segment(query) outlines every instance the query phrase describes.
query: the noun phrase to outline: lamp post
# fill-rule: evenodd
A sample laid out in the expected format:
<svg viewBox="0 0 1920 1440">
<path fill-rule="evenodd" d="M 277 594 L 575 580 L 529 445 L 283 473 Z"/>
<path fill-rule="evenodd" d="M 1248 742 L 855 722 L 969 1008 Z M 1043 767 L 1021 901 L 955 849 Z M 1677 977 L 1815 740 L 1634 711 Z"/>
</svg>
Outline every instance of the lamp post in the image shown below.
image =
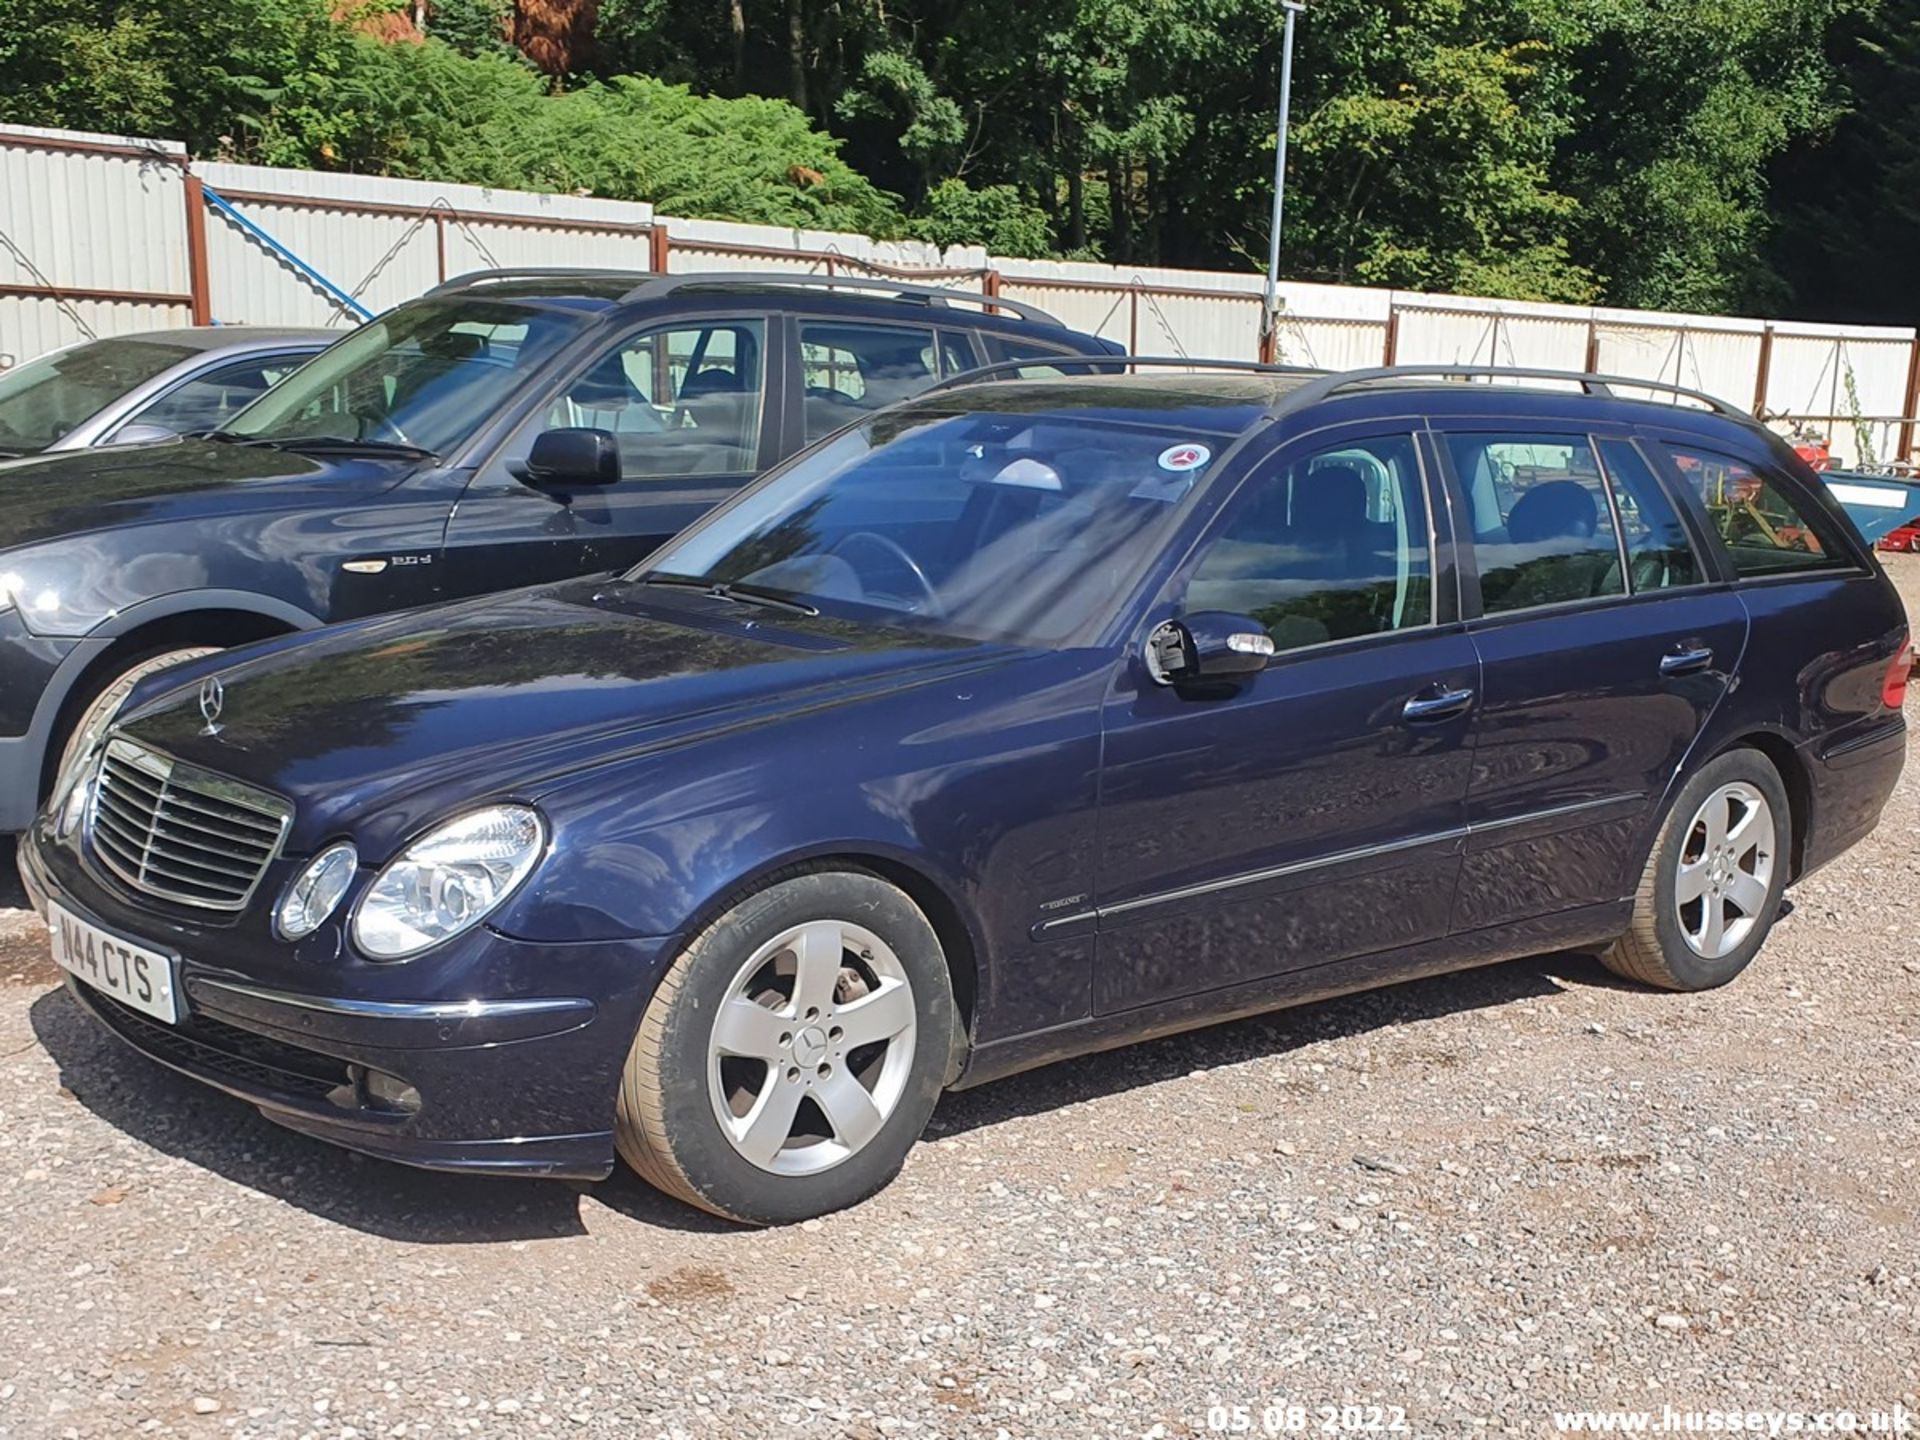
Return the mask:
<svg viewBox="0 0 1920 1440">
<path fill-rule="evenodd" d="M 1306 8 L 1303 0 L 1281 0 L 1285 15 L 1279 104 L 1276 132 L 1276 158 L 1268 266 L 1264 291 L 1260 336 L 1260 360 L 1270 363 L 1278 357 L 1276 340 L 1279 268 L 1284 199 L 1296 16 Z"/>
</svg>

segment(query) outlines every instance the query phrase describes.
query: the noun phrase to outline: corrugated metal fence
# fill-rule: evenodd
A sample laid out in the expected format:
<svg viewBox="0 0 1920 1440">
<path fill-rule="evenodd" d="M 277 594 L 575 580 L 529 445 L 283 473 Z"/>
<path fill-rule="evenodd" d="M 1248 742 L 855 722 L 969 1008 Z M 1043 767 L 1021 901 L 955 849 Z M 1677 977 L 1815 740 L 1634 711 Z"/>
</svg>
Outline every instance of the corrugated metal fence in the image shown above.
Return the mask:
<svg viewBox="0 0 1920 1440">
<path fill-rule="evenodd" d="M 168 142 L 0 126 L 0 367 L 85 337 L 190 323 L 351 324 L 470 269 L 524 265 L 606 266 L 636 270 L 779 269 L 912 276 L 1042 305 L 1071 325 L 1118 340 L 1139 353 L 1239 359 L 1257 356 L 1261 285 L 1258 276 L 991 257 L 984 250 L 657 216 L 644 204 L 423 182 L 197 162 Z M 1849 462 L 1910 459 L 1920 398 L 1920 344 L 1911 328 L 1851 327 L 1521 303 L 1291 282 L 1283 285 L 1277 359 L 1338 369 L 1389 363 L 1500 364 L 1600 371 L 1685 385 L 1725 397 L 1788 426 L 1803 423 L 1829 436 L 1836 454 Z"/>
</svg>

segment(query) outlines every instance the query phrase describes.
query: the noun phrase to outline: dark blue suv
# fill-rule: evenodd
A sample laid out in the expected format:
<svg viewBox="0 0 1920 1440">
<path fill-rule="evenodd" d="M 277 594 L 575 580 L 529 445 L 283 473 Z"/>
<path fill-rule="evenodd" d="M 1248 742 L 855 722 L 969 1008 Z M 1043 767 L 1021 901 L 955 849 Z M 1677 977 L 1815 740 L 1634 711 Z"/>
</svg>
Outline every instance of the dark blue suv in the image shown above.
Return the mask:
<svg viewBox="0 0 1920 1440">
<path fill-rule="evenodd" d="M 762 471 L 849 422 L 982 364 L 1025 359 L 1042 373 L 1079 354 L 1110 356 L 1121 348 L 1018 302 L 885 279 L 784 274 L 520 271 L 467 275 L 369 321 L 203 435 L 0 463 L 0 834 L 24 829 L 76 736 L 117 705 L 140 676 L 220 648 L 378 613 L 630 566 Z"/>
<path fill-rule="evenodd" d="M 21 851 L 24 875 L 79 1002 L 126 1042 L 298 1129 L 369 1153 L 432 1167 L 598 1178 L 621 1156 L 659 1187 L 739 1221 L 783 1222 L 859 1201 L 897 1172 L 943 1090 L 1134 1039 L 1377 984 L 1558 948 L 1595 949 L 1620 973 L 1677 990 L 1722 985 L 1753 960 L 1791 884 L 1871 830 L 1904 762 L 1908 632 L 1897 595 L 1814 477 L 1765 429 L 1702 397 L 1623 398 L 1619 381 L 1506 373 L 1492 386 L 1422 372 L 1184 374 L 1160 371 L 945 388 L 849 425 L 711 514 L 627 573 L 356 623 L 153 677 L 89 734 Z"/>
</svg>

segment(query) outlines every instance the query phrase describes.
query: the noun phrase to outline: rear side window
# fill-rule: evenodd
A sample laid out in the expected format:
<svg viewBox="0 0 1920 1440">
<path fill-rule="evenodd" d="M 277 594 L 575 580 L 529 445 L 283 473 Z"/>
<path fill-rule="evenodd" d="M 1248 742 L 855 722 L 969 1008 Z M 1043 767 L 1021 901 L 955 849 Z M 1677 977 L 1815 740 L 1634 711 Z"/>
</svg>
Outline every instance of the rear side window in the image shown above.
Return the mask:
<svg viewBox="0 0 1920 1440">
<path fill-rule="evenodd" d="M 1670 445 L 1671 454 L 1685 482 L 1700 496 L 1711 524 L 1725 546 L 1736 574 L 1742 578 L 1839 567 L 1851 562 L 1822 536 L 1827 526 L 1811 517 L 1802 502 L 1743 461 L 1701 449 Z"/>
<path fill-rule="evenodd" d="M 1081 353 L 1068 348 L 1053 346 L 1020 338 L 983 333 L 990 364 L 1032 359 L 1035 363 L 1003 374 L 995 378 L 1052 378 L 1072 374 L 1114 373 L 1115 367 L 1070 366 L 1060 363 Z"/>
<path fill-rule="evenodd" d="M 1410 436 L 1398 435 L 1325 450 L 1262 471 L 1247 482 L 1222 530 L 1207 544 L 1187 589 L 1186 609 L 1228 611 L 1260 620 L 1280 652 L 1425 625 L 1432 619 L 1427 521 L 1415 448 Z"/>
<path fill-rule="evenodd" d="M 800 349 L 803 373 L 805 436 L 809 443 L 866 413 L 914 395 L 934 384 L 941 377 L 944 359 L 947 370 L 971 368 L 971 355 L 952 365 L 953 345 L 942 346 L 932 328 L 879 326 L 837 322 L 807 322 L 800 326 Z"/>
<path fill-rule="evenodd" d="M 1704 579 L 1703 568 L 1677 512 L 1651 467 L 1633 443 L 1623 440 L 1602 440 L 1598 442 L 1625 543 L 1633 593 L 1698 584 Z"/>
<path fill-rule="evenodd" d="M 1624 594 L 1620 543 L 1602 474 L 1591 443 L 1582 436 L 1506 434 L 1454 434 L 1447 437 L 1454 468 L 1465 494 L 1485 613 L 1492 614 Z"/>
</svg>

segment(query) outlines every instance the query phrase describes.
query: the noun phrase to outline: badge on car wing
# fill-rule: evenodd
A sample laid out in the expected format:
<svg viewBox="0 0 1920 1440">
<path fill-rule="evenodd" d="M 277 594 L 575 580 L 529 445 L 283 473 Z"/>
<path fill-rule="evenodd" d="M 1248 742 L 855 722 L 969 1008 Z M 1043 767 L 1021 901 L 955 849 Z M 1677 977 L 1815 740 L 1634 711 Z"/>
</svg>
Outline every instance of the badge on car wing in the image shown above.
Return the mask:
<svg viewBox="0 0 1920 1440">
<path fill-rule="evenodd" d="M 201 733 L 208 736 L 220 734 L 222 727 L 218 722 L 224 708 L 224 685 L 217 676 L 208 676 L 202 683 L 198 696 L 199 706 L 205 725 Z"/>
</svg>

